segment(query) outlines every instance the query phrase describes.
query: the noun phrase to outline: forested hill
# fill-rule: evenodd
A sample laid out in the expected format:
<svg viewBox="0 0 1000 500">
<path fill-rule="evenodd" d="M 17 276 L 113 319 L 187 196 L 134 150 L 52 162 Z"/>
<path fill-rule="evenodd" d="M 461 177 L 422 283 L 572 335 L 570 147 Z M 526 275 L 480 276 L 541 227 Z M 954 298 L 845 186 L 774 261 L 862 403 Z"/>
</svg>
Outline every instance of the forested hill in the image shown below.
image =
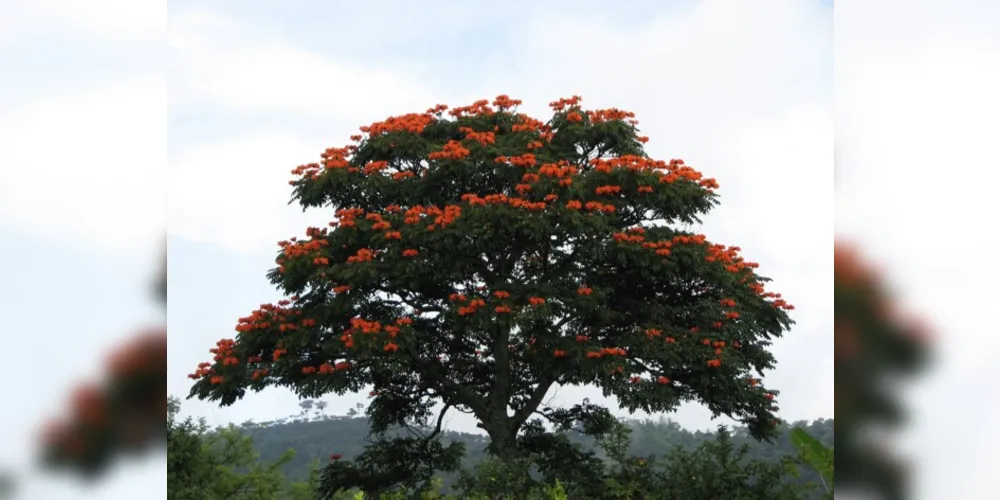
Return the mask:
<svg viewBox="0 0 1000 500">
<path fill-rule="evenodd" d="M 305 401 L 301 413 L 278 421 L 261 423 L 246 422 L 239 427 L 252 436 L 261 460 L 269 463 L 277 459 L 289 449 L 295 450 L 295 455 L 284 471 L 289 480 L 304 479 L 308 474 L 310 464 L 317 460 L 324 462 L 333 454 L 341 454 L 345 460 L 352 458 L 363 451 L 368 433 L 368 422 L 355 408 L 346 416 L 334 416 L 323 413 L 324 404 L 315 405 Z M 686 430 L 675 422 L 661 418 L 657 420 L 625 420 L 632 432 L 631 454 L 643 457 L 651 455 L 665 456 L 677 445 L 690 450 L 715 437 L 713 432 Z M 802 427 L 826 446 L 834 447 L 834 419 L 818 419 L 812 422 L 798 422 L 783 427 L 781 436 L 774 444 L 760 443 L 749 437 L 744 428 L 734 428 L 732 440 L 736 446 L 749 445 L 748 458 L 776 459 L 796 453 L 788 434 L 790 427 Z M 465 442 L 466 448 L 466 465 L 472 465 L 484 457 L 487 441 L 484 435 L 454 432 L 445 432 L 445 440 Z M 570 438 L 601 455 L 602 453 L 583 437 L 571 433 Z M 807 470 L 801 479 L 817 481 L 819 477 Z M 445 476 L 445 484 L 451 483 L 450 478 Z"/>
</svg>

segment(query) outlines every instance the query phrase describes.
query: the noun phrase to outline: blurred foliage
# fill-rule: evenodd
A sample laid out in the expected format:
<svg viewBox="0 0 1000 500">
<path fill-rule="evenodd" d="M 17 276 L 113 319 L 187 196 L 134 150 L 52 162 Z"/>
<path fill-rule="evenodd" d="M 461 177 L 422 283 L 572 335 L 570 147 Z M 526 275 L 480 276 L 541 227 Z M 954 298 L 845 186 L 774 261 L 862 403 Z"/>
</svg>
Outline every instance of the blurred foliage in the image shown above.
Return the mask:
<svg viewBox="0 0 1000 500">
<path fill-rule="evenodd" d="M 164 419 L 168 411 L 166 386 L 167 380 L 167 333 L 165 327 L 143 328 L 115 349 L 105 358 L 105 372 L 102 380 L 83 382 L 74 389 L 68 414 L 65 418 L 49 420 L 43 434 L 41 459 L 44 466 L 51 470 L 70 470 L 90 479 L 98 479 L 118 457 L 144 452 L 156 445 L 161 445 L 165 436 Z M 166 298 L 166 265 L 165 256 L 158 282 L 154 289 L 157 298 L 164 302 Z"/>
<path fill-rule="evenodd" d="M 836 463 L 838 485 L 851 490 L 862 490 L 874 493 L 887 500 L 901 500 L 909 497 L 904 462 L 874 440 L 874 431 L 897 428 L 905 422 L 906 410 L 897 397 L 892 380 L 913 376 L 925 368 L 928 360 L 927 328 L 912 317 L 904 316 L 883 275 L 873 263 L 869 262 L 855 245 L 838 240 L 835 250 L 835 393 L 837 418 L 841 422 L 839 438 L 839 459 Z"/>
</svg>

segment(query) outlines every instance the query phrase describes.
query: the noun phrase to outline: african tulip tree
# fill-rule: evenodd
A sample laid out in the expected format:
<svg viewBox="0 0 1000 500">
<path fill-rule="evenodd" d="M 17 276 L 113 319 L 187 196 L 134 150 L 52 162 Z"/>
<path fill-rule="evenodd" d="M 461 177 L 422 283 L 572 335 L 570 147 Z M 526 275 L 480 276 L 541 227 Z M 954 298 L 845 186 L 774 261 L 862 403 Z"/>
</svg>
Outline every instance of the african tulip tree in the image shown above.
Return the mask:
<svg viewBox="0 0 1000 500">
<path fill-rule="evenodd" d="M 305 239 L 284 240 L 270 277 L 289 299 L 266 305 L 239 321 L 236 338 L 218 342 L 214 363 L 202 363 L 191 395 L 231 405 L 248 391 L 273 385 L 289 387 L 304 398 L 372 389 L 368 413 L 376 430 L 432 418 L 435 406 L 473 413 L 491 438 L 491 452 L 502 458 L 518 455 L 518 434 L 534 415 L 550 416 L 539 407 L 554 384 L 598 387 L 628 409 L 663 413 L 690 399 L 747 424 L 756 437 L 767 437 L 775 422 L 774 391 L 766 391 L 755 376 L 774 365 L 767 346 L 791 325 L 780 295 L 764 291 L 764 279 L 739 251 L 683 229 L 717 204 L 716 184 L 680 160 L 660 161 L 647 157 L 632 113 L 614 109 L 584 111 L 577 96 L 552 103 L 553 115 L 546 123 L 517 111 L 518 101 L 504 96 L 451 110 L 443 105 L 362 127 L 352 145 L 323 151 L 321 161 L 294 169 L 294 198 L 304 207 L 337 210 L 329 228 L 308 228 Z"/>
</svg>

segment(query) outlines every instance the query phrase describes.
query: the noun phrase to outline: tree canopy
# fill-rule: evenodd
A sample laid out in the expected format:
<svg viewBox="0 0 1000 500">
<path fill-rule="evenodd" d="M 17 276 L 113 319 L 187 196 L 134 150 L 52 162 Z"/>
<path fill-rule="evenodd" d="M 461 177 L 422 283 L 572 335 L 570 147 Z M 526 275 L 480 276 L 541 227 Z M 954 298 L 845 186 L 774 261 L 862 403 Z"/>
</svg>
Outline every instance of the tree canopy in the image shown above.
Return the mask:
<svg viewBox="0 0 1000 500">
<path fill-rule="evenodd" d="M 556 476 L 564 473 L 566 456 L 584 468 L 589 459 L 547 431 L 542 421 L 598 436 L 611 432 L 613 419 L 607 409 L 587 402 L 568 408 L 545 408 L 541 403 L 554 385 L 594 386 L 629 411 L 669 412 L 685 401 L 697 401 L 744 424 L 756 439 L 773 437 L 777 425 L 775 391 L 764 388 L 761 377 L 775 362 L 767 346 L 792 325 L 782 296 L 764 289 L 767 279 L 732 246 L 716 243 L 689 228 L 718 203 L 717 183 L 680 160 L 659 161 L 648 156 L 633 113 L 615 109 L 583 110 L 579 96 L 551 102 L 553 114 L 545 122 L 517 111 L 521 101 L 502 96 L 455 108 L 442 105 L 364 126 L 352 145 L 324 150 L 319 161 L 293 169 L 293 199 L 303 207 L 336 211 L 328 228 L 308 228 L 305 237 L 283 241 L 269 278 L 288 298 L 263 306 L 238 322 L 236 338 L 222 339 L 212 351 L 215 359 L 198 367 L 191 396 L 227 404 L 269 386 L 286 386 L 304 398 L 371 390 L 367 412 L 376 441 L 352 464 L 339 460 L 326 469 L 326 485 L 335 488 L 426 481 L 434 471 L 456 468 L 463 449 L 437 440 L 445 412 L 455 410 L 473 414 L 490 437 L 490 453 L 504 461 L 533 456 L 538 466 Z M 386 438 L 388 429 L 429 424 L 436 429 L 421 436 Z"/>
</svg>

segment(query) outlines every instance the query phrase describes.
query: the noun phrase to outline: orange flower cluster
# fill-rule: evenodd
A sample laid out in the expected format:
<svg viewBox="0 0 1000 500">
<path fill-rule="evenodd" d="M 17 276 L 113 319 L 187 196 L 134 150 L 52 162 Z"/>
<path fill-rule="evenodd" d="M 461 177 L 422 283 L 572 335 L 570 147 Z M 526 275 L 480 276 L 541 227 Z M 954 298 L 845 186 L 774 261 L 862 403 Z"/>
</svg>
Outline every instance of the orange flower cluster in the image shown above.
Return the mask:
<svg viewBox="0 0 1000 500">
<path fill-rule="evenodd" d="M 458 314 L 461 316 L 474 314 L 480 307 L 485 307 L 486 305 L 485 300 L 478 298 L 470 300 L 467 305 L 459 307 Z M 453 299 L 456 301 L 461 301 L 463 302 L 467 300 L 464 295 L 458 295 L 457 299 Z"/>
<path fill-rule="evenodd" d="M 572 185 L 572 176 L 576 175 L 579 171 L 579 169 L 569 164 L 564 160 L 560 160 L 559 162 L 555 163 L 544 164 L 539 168 L 538 175 L 559 179 L 559 186 L 568 186 Z"/>
<path fill-rule="evenodd" d="M 293 319 L 303 313 L 298 309 L 285 307 L 291 303 L 286 300 L 281 300 L 278 305 L 270 304 L 264 304 L 247 316 L 239 319 L 236 328 L 236 332 L 246 332 L 254 330 L 266 329 L 270 328 L 273 324 L 278 324 L 280 331 L 292 330 L 297 329 Z"/>
<path fill-rule="evenodd" d="M 367 175 L 385 170 L 388 166 L 388 162 L 384 161 L 375 161 L 369 163 L 362 168 L 362 173 Z"/>
<path fill-rule="evenodd" d="M 621 186 L 613 185 L 603 185 L 605 186 L 600 186 L 595 189 L 596 194 L 600 195 L 611 194 L 616 194 L 621 192 Z"/>
<path fill-rule="evenodd" d="M 290 171 L 293 175 L 308 179 L 315 179 L 318 175 L 321 168 L 321 165 L 317 163 L 310 163 L 301 165 Z M 291 180 L 288 184 L 294 185 L 297 180 Z"/>
<path fill-rule="evenodd" d="M 479 100 L 470 105 L 454 108 L 448 113 L 455 118 L 466 116 L 471 116 L 490 115 L 494 113 L 494 110 L 489 107 L 490 102 L 487 100 Z"/>
<path fill-rule="evenodd" d="M 356 168 L 351 167 L 347 158 L 355 149 L 354 145 L 342 148 L 329 148 L 322 153 L 321 156 L 323 167 L 328 170 L 347 168 L 349 172 L 357 172 Z"/>
<path fill-rule="evenodd" d="M 508 95 L 503 94 L 496 97 L 492 103 L 493 106 L 498 109 L 503 110 L 509 109 L 517 106 L 522 104 L 522 101 L 517 99 L 511 99 Z"/>
<path fill-rule="evenodd" d="M 451 159 L 456 160 L 464 158 L 470 154 L 470 150 L 462 146 L 460 142 L 451 139 L 448 143 L 446 143 L 441 151 L 433 152 L 428 155 L 428 159 L 432 160 L 445 159 Z"/>
<path fill-rule="evenodd" d="M 499 129 L 496 126 L 494 131 L 478 132 L 469 127 L 460 127 L 459 131 L 466 134 L 466 139 L 478 142 L 482 145 L 486 145 L 495 144 L 495 131 Z"/>
<path fill-rule="evenodd" d="M 499 156 L 495 158 L 494 162 L 499 164 L 508 163 L 512 165 L 526 168 L 533 167 L 537 164 L 537 159 L 535 155 L 531 153 L 526 153 L 521 155 L 512 157 L 503 156 Z"/>
<path fill-rule="evenodd" d="M 405 257 L 415 257 L 419 255 L 419 251 L 415 249 L 406 249 L 401 253 Z"/>
<path fill-rule="evenodd" d="M 318 366 L 303 366 L 300 372 L 305 375 L 317 373 L 322 374 L 332 374 L 338 371 L 343 371 L 351 368 L 351 363 L 345 361 L 334 364 L 324 363 Z"/>
<path fill-rule="evenodd" d="M 627 155 L 619 157 L 592 159 L 589 163 L 596 171 L 609 173 L 617 169 L 627 169 L 633 171 L 655 171 L 659 177 L 659 182 L 668 184 L 683 180 L 698 183 L 701 187 L 711 191 L 719 187 L 715 179 L 704 178 L 702 173 L 684 164 L 683 160 L 675 159 L 666 162 L 633 155 Z M 639 192 L 651 192 L 651 189 L 646 189 Z"/>
<path fill-rule="evenodd" d="M 370 261 L 374 259 L 374 252 L 369 249 L 364 249 L 364 248 L 357 251 L 355 255 L 348 257 L 348 263 L 361 263 Z"/>
<path fill-rule="evenodd" d="M 430 109 L 426 113 L 412 113 L 396 117 L 391 117 L 381 122 L 374 123 L 369 126 L 363 126 L 359 128 L 363 133 L 367 133 L 371 137 L 375 137 L 395 132 L 404 131 L 416 134 L 422 133 L 425 128 L 435 120 Z"/>
<path fill-rule="evenodd" d="M 623 232 L 614 233 L 612 236 L 615 241 L 619 243 L 641 243 L 645 241 L 645 229 L 641 227 L 632 227 Z"/>
<path fill-rule="evenodd" d="M 638 121 L 634 119 L 635 113 L 612 108 L 608 109 L 587 111 L 588 118 L 591 123 L 602 123 L 616 121 L 625 121 L 632 125 L 637 125 Z"/>
<path fill-rule="evenodd" d="M 618 347 L 610 347 L 606 348 L 602 348 L 601 350 L 588 352 L 586 356 L 588 358 L 601 358 L 605 356 L 620 356 L 624 357 L 627 356 L 627 352 L 623 349 Z"/>
<path fill-rule="evenodd" d="M 411 318 L 398 318 L 394 324 L 383 325 L 380 321 L 369 321 L 362 318 L 352 318 L 350 327 L 344 330 L 340 338 L 346 348 L 354 348 L 354 334 L 371 335 L 383 332 L 387 333 L 390 339 L 395 339 L 401 331 L 401 327 L 409 325 L 413 322 Z M 387 352 L 393 352 L 398 350 L 398 345 L 390 340 L 385 344 L 384 349 Z M 344 365 L 339 364 L 334 367 L 338 370 L 350 368 L 350 364 Z"/>
<path fill-rule="evenodd" d="M 584 206 L 587 210 L 599 212 L 604 213 L 612 213 L 616 211 L 616 207 L 611 204 L 603 204 L 599 202 L 593 201 L 588 201 Z"/>
<path fill-rule="evenodd" d="M 560 112 L 570 107 L 578 106 L 582 99 L 580 96 L 575 95 L 569 98 L 561 98 L 556 101 L 550 102 L 549 106 L 553 111 Z"/>
<path fill-rule="evenodd" d="M 545 202 L 532 202 L 519 198 L 509 197 L 502 194 L 488 195 L 483 197 L 470 193 L 462 194 L 462 200 L 467 202 L 471 205 L 475 206 L 477 205 L 484 206 L 488 204 L 507 204 L 516 208 L 523 208 L 528 210 L 539 211 L 544 210 L 547 206 Z"/>
</svg>

